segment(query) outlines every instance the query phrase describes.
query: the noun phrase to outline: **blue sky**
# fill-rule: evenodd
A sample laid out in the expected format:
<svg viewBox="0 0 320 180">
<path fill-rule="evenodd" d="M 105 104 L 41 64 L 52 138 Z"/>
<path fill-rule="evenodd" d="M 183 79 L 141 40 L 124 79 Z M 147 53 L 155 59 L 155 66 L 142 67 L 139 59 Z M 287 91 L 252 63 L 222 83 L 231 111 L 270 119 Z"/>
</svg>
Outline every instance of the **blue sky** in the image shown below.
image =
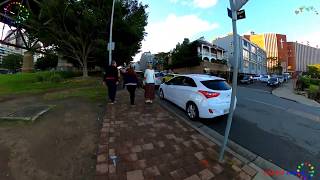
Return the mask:
<svg viewBox="0 0 320 180">
<path fill-rule="evenodd" d="M 149 4 L 148 12 L 149 14 L 148 25 L 146 29 L 148 34 L 143 42 L 142 51 L 150 51 L 153 53 L 164 51 L 168 51 L 176 46 L 175 45 L 185 37 L 193 40 L 203 36 L 210 42 L 217 37 L 226 35 L 232 31 L 231 21 L 227 14 L 227 7 L 229 7 L 229 0 L 139 0 L 144 4 Z M 293 12 L 299 7 L 312 5 L 320 9 L 320 0 L 250 0 L 243 8 L 246 12 L 247 19 L 238 21 L 238 33 L 242 35 L 253 31 L 256 33 L 274 33 L 287 34 L 288 40 L 307 43 L 308 40 L 312 46 L 320 45 L 320 16 L 309 12 L 297 15 Z M 141 58 L 138 54 L 135 59 Z"/>
</svg>

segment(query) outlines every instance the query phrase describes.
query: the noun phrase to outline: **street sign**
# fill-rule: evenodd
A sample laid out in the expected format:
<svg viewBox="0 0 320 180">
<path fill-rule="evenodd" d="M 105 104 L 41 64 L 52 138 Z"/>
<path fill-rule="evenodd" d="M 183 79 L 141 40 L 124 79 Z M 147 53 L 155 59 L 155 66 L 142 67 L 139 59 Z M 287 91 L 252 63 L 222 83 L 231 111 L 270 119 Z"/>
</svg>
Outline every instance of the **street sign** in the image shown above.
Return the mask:
<svg viewBox="0 0 320 180">
<path fill-rule="evenodd" d="M 237 11 L 241 9 L 249 0 L 232 0 L 232 4 L 231 9 L 235 11 Z"/>
<path fill-rule="evenodd" d="M 245 10 L 240 10 L 238 11 L 237 12 L 237 20 L 244 19 L 246 17 L 245 12 Z M 232 19 L 232 13 L 231 9 L 227 8 L 228 12 L 228 16 Z"/>
<path fill-rule="evenodd" d="M 110 51 L 110 49 L 113 50 L 115 49 L 115 42 L 110 43 L 112 44 L 108 43 L 108 51 Z"/>
<path fill-rule="evenodd" d="M 227 8 L 228 14 L 228 15 L 232 20 L 232 13 L 231 9 Z"/>
<path fill-rule="evenodd" d="M 240 10 L 238 11 L 237 12 L 237 20 L 244 19 L 246 18 L 245 11 L 246 10 Z"/>
</svg>

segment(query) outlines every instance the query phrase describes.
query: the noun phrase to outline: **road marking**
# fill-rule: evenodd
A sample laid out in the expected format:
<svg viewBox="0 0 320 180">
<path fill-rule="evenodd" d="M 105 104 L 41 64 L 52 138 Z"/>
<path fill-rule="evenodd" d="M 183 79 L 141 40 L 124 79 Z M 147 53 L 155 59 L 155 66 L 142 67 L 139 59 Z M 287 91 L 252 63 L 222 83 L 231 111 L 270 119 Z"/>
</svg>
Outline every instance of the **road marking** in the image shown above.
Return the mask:
<svg viewBox="0 0 320 180">
<path fill-rule="evenodd" d="M 275 105 L 261 101 L 249 99 L 250 98 L 245 98 L 246 100 L 258 103 L 270 106 L 276 108 L 283 110 L 285 110 L 286 112 L 287 109 L 280 106 Z"/>
</svg>

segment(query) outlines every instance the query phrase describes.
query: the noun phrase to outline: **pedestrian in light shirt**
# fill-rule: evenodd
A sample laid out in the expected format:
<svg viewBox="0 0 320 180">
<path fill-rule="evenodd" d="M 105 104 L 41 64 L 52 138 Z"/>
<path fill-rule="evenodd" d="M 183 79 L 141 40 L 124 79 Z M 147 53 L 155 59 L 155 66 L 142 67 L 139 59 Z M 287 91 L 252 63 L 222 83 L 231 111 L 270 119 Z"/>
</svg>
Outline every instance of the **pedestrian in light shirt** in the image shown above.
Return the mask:
<svg viewBox="0 0 320 180">
<path fill-rule="evenodd" d="M 148 69 L 146 69 L 144 74 L 145 88 L 145 102 L 148 103 L 153 103 L 153 101 L 155 97 L 155 72 L 152 68 L 152 66 L 150 63 L 148 66 Z"/>
</svg>

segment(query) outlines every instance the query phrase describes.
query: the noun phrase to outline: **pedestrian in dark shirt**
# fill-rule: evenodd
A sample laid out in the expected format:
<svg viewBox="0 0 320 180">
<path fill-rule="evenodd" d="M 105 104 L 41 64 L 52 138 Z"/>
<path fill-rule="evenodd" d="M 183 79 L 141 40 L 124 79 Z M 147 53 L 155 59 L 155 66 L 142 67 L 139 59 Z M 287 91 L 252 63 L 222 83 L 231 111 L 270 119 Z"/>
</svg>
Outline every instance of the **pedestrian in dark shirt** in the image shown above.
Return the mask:
<svg viewBox="0 0 320 180">
<path fill-rule="evenodd" d="M 108 88 L 108 94 L 110 102 L 110 104 L 114 104 L 115 102 L 116 93 L 117 89 L 117 85 L 119 82 L 119 72 L 117 68 L 117 65 L 115 61 L 112 61 L 111 66 L 109 66 L 106 68 L 106 72 L 104 76 L 103 81 Z"/>
<path fill-rule="evenodd" d="M 137 87 L 138 82 L 138 78 L 136 73 L 132 67 L 129 67 L 125 73 L 124 71 L 124 83 L 127 88 L 128 91 L 130 95 L 130 101 L 131 105 L 134 105 L 135 103 L 135 91 Z"/>
</svg>

